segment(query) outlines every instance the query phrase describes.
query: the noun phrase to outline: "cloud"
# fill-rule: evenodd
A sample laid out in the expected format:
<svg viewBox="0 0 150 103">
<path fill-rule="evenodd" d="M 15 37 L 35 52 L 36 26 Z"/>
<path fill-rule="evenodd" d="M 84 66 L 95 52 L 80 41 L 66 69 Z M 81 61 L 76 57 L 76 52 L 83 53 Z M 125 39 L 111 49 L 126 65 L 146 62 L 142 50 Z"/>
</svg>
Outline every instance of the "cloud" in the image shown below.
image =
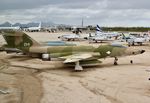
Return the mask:
<svg viewBox="0 0 150 103">
<path fill-rule="evenodd" d="M 150 16 L 149 12 L 150 6 L 149 7 L 150 1 L 148 0 L 10 0 L 1 0 L 0 7 L 0 11 L 1 13 L 0 18 L 1 22 L 10 21 L 14 23 L 19 22 L 24 22 L 37 21 L 35 22 L 44 21 L 52 21 L 56 23 L 71 24 L 77 25 L 81 25 L 81 20 L 83 17 L 86 25 L 95 24 L 93 25 L 99 24 L 103 26 L 150 26 L 149 22 L 150 20 Z"/>
</svg>

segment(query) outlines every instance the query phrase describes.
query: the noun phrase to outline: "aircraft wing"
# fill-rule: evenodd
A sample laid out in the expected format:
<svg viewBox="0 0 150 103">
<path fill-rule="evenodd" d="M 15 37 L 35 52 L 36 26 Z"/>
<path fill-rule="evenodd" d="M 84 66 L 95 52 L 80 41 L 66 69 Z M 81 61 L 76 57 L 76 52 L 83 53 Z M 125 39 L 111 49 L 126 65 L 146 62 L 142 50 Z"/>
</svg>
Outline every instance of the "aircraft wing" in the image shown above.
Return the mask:
<svg viewBox="0 0 150 103">
<path fill-rule="evenodd" d="M 60 58 L 65 60 L 64 63 L 68 63 L 79 62 L 77 61 L 88 59 L 92 57 L 92 54 L 88 53 L 87 54 L 85 53 L 86 54 L 80 53 L 82 54 L 75 54 L 63 57 L 60 57 Z"/>
</svg>

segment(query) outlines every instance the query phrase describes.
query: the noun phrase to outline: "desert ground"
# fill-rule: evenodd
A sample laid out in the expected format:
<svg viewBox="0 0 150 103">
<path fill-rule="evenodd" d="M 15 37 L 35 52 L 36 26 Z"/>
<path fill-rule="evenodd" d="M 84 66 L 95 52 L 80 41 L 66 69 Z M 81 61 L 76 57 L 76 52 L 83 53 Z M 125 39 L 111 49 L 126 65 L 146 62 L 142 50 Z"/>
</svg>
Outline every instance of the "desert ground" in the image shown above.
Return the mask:
<svg viewBox="0 0 150 103">
<path fill-rule="evenodd" d="M 132 56 L 120 57 L 118 63 L 120 64 L 114 67 L 113 62 L 114 58 L 101 59 L 103 62 L 100 66 L 84 68 L 84 71 L 80 72 L 75 72 L 73 67 L 67 67 L 60 61 L 43 61 L 39 59 L 20 55 L 18 54 L 7 54 L 4 52 L 0 52 L 0 103 L 150 103 L 150 81 L 148 80 L 150 77 L 150 46 L 148 43 L 147 45 L 130 47 L 131 48 L 141 48 L 147 51 L 143 54 Z M 39 42 L 50 41 L 58 40 L 58 36 L 67 33 L 54 33 L 38 32 L 32 33 L 28 32 L 27 34 L 29 35 Z M 74 41 L 78 45 L 91 45 L 96 46 L 101 45 L 101 43 L 95 44 L 97 43 L 88 44 L 88 41 L 79 41 L 81 42 Z M 4 39 L 0 35 L 0 45 L 5 43 Z M 131 59 L 133 60 L 133 64 L 129 64 Z"/>
</svg>

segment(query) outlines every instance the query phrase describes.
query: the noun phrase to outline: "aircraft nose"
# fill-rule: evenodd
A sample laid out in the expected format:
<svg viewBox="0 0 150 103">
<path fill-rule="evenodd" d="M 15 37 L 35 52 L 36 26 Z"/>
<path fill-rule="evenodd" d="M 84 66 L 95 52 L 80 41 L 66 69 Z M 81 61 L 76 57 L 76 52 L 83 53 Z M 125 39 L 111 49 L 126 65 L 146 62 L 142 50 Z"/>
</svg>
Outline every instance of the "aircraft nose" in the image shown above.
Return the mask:
<svg viewBox="0 0 150 103">
<path fill-rule="evenodd" d="M 145 50 L 141 50 L 141 54 L 145 52 Z"/>
</svg>

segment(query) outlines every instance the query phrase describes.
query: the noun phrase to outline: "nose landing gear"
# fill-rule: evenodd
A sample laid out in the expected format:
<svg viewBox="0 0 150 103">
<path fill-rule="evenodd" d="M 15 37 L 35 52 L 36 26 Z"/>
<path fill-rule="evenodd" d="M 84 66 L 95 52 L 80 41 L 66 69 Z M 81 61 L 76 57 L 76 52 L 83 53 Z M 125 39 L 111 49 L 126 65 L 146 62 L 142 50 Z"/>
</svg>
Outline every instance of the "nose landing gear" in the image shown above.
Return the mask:
<svg viewBox="0 0 150 103">
<path fill-rule="evenodd" d="M 118 65 L 118 62 L 117 64 L 118 58 L 116 56 L 114 60 L 114 65 Z"/>
</svg>

